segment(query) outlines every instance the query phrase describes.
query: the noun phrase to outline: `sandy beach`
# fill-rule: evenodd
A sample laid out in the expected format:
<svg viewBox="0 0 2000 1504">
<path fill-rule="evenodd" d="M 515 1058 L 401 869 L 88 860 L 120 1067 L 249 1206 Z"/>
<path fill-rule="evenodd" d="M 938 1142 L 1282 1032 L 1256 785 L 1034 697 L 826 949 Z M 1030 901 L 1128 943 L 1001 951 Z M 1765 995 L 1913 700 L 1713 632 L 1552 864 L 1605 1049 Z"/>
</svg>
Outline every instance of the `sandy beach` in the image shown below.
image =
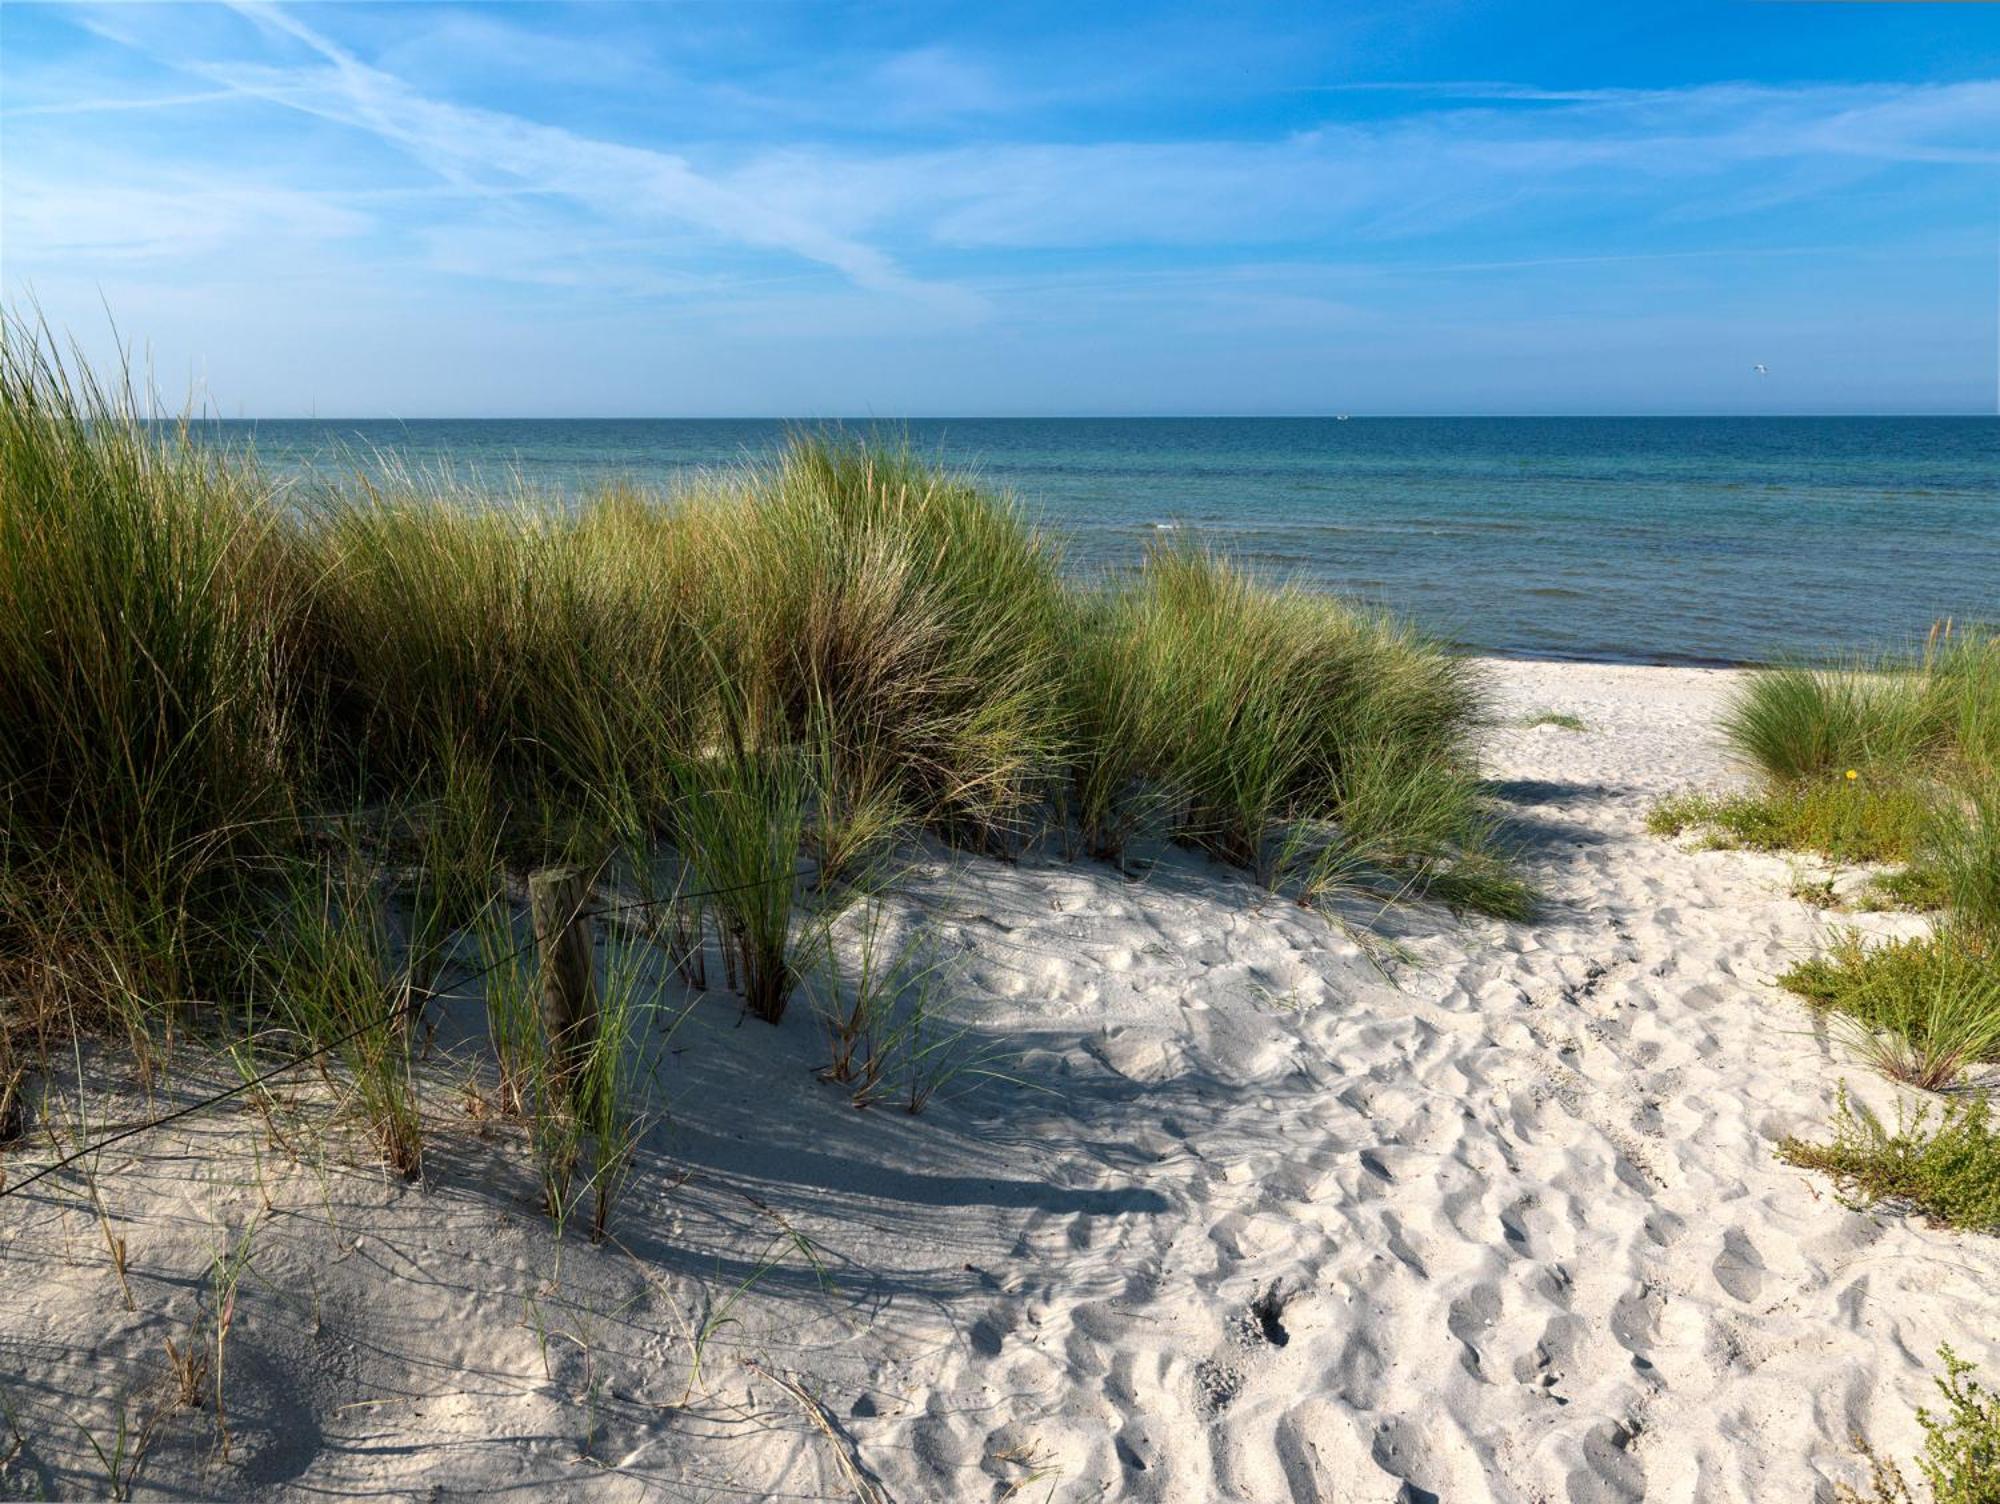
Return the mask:
<svg viewBox="0 0 2000 1504">
<path fill-rule="evenodd" d="M 243 1109 L 197 1117 L 105 1154 L 96 1185 L 128 1259 L 128 1309 L 78 1178 L 41 1183 L 0 1217 L 0 1376 L 17 1442 L 0 1475 L 9 1496 L 100 1494 L 121 1421 L 134 1432 L 167 1381 L 163 1350 L 210 1298 L 212 1258 L 250 1235 L 228 1320 L 225 1458 L 206 1412 L 178 1411 L 146 1439 L 134 1497 L 1302 1501 L 1826 1500 L 1862 1473 L 1850 1436 L 1908 1457 L 1940 1342 L 2000 1373 L 2000 1242 L 1840 1206 L 1824 1183 L 1773 1158 L 1780 1137 L 1825 1133 L 1840 1089 L 1891 1112 L 1899 1091 L 1852 1060 L 1772 978 L 1842 923 L 1909 933 L 1910 915 L 1825 916 L 1790 895 L 1801 862 L 1649 836 L 1644 814 L 1658 796 L 1734 777 L 1713 727 L 1730 671 L 1494 661 L 1489 765 L 1548 904 L 1532 923 L 1455 919 L 1431 907 L 1349 909 L 1342 928 L 1196 856 L 1166 851 L 1135 881 L 1100 863 L 933 854 L 889 905 L 897 927 L 925 924 L 953 956 L 952 1012 L 997 1078 L 959 1077 L 918 1117 L 884 1104 L 863 1112 L 813 1076 L 824 1050 L 809 1006 L 770 1030 L 720 990 L 693 1006 L 661 1055 L 657 1110 L 608 1245 L 552 1235 L 515 1129 L 470 1112 L 475 1054 L 442 1031 L 425 1101 L 440 1123 L 421 1186 L 387 1176 L 357 1143 L 292 1157 Z M 103 1119 L 137 1117 L 203 1084 L 175 1076 L 156 1098 L 95 1102 Z M 1579 717 L 1585 730 L 1522 723 L 1545 712 Z"/>
</svg>

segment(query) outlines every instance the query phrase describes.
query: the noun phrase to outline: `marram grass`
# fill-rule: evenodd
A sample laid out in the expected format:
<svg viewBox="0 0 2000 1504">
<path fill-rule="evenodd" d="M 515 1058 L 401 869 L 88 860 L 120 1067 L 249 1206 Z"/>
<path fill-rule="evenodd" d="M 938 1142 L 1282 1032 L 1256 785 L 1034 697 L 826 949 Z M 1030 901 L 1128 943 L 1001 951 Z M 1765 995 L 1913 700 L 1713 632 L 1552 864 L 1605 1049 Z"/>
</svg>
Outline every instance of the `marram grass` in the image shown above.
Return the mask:
<svg viewBox="0 0 2000 1504">
<path fill-rule="evenodd" d="M 591 865 L 659 850 L 693 887 L 736 886 L 682 918 L 708 924 L 757 1013 L 777 1018 L 810 946 L 801 929 L 812 899 L 865 892 L 917 834 L 1005 854 L 1047 837 L 1121 861 L 1143 836 L 1194 846 L 1305 898 L 1354 885 L 1512 915 L 1529 900 L 1498 845 L 1471 751 L 1484 711 L 1472 667 L 1402 623 L 1305 590 L 1267 584 L 1197 547 L 1161 549 L 1128 581 L 1080 585 L 1064 573 L 1059 546 L 1009 502 L 907 450 L 822 434 L 798 434 L 779 458 L 669 495 L 619 488 L 572 505 L 397 476 L 300 490 L 183 432 L 140 421 L 128 393 L 104 390 L 55 356 L 44 333 L 10 322 L 0 352 L 0 968 L 11 998 L 82 991 L 141 1031 L 151 1008 L 249 1006 L 271 969 L 255 964 L 275 908 L 324 887 L 327 829 L 356 815 L 425 990 L 500 903 L 503 874 L 554 859 Z M 404 1065 L 385 1056 L 367 1068 L 392 1085 Z"/>
<path fill-rule="evenodd" d="M 1759 787 L 1733 795 L 1685 794 L 1661 802 L 1649 813 L 1649 828 L 1664 836 L 1700 829 L 1711 844 L 1814 852 L 1835 861 L 1897 864 L 1870 883 L 1862 905 L 1901 904 L 1937 912 L 1933 936 L 1866 949 L 1852 934 L 1787 974 L 1782 984 L 1845 1018 L 1858 1053 L 1886 1073 L 1924 1087 L 1945 1088 L 2000 1055 L 2000 719 L 2000 637 L 1990 628 L 1941 624 L 1917 654 L 1833 668 L 1781 667 L 1752 673 L 1734 694 L 1722 727 L 1738 757 L 1763 776 Z"/>
</svg>

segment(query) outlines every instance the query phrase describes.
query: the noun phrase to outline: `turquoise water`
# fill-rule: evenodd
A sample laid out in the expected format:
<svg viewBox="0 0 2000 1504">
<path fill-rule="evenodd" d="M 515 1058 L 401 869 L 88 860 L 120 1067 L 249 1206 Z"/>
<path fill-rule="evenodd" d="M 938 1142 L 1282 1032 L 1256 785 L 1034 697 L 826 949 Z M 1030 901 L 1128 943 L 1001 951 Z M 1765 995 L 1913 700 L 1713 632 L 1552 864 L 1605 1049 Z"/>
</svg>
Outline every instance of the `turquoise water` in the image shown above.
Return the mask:
<svg viewBox="0 0 2000 1504">
<path fill-rule="evenodd" d="M 1128 566 L 1165 527 L 1195 528 L 1255 567 L 1381 602 L 1470 647 L 1511 654 L 1634 661 L 1735 662 L 1876 647 L 1919 637 L 1938 616 L 2000 618 L 2000 419 L 1368 419 L 928 420 L 895 426 L 917 446 L 1016 494 L 1065 541 L 1076 569 Z M 575 494 L 611 478 L 655 483 L 770 453 L 788 430 L 782 422 L 698 420 L 299 421 L 214 424 L 213 433 L 282 469 L 337 471 L 379 453 L 415 467 Z"/>
</svg>

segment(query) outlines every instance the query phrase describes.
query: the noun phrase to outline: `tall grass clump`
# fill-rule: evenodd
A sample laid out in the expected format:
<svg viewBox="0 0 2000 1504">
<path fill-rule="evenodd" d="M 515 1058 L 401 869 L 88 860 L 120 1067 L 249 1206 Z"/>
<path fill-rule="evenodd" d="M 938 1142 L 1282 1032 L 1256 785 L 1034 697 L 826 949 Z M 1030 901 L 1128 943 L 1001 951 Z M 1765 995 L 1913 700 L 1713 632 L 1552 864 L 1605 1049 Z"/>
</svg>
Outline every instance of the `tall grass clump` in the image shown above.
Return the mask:
<svg viewBox="0 0 2000 1504">
<path fill-rule="evenodd" d="M 423 1148 L 410 1023 L 464 949 L 498 966 L 513 926 L 502 895 L 523 872 L 558 861 L 633 879 L 690 983 L 705 985 L 711 938 L 754 1015 L 776 1022 L 824 938 L 831 907 L 873 894 L 917 836 L 1011 856 L 1049 829 L 1116 861 L 1139 836 L 1162 836 L 1211 853 L 1305 899 L 1348 886 L 1431 895 L 1496 913 L 1522 913 L 1527 892 L 1502 861 L 1470 753 L 1482 713 L 1472 668 L 1398 622 L 1294 587 L 1269 585 L 1197 547 L 1157 549 L 1132 578 L 1104 585 L 1069 581 L 1057 546 L 1013 503 L 897 444 L 798 433 L 776 459 L 666 493 L 616 488 L 577 502 L 370 467 L 346 481 L 276 483 L 192 429 L 143 421 L 134 397 L 57 358 L 45 332 L 9 321 L 0 350 L 0 989 L 9 1011 L 123 1027 L 149 1070 L 181 1017 L 224 1020 L 237 1059 L 251 1055 L 238 1022 L 322 1044 L 344 1060 L 351 1094 L 392 1164 L 414 1174 Z M 488 997 L 504 1108 L 534 1113 L 538 1047 L 518 968 Z M 917 1057 L 956 1059 L 931 1026 Z"/>
<path fill-rule="evenodd" d="M 275 677 L 281 665 L 273 507 L 252 476 L 218 461 L 183 434 L 157 432 L 139 418 L 131 392 L 110 392 L 60 362 L 45 341 L 11 320 L 0 345 L 0 620 L 0 768 L 6 836 L 13 842 L 77 840 L 110 857 L 144 863 L 213 833 L 234 833 L 270 811 L 284 771 L 284 722 Z"/>
<path fill-rule="evenodd" d="M 744 508 L 719 531 L 735 557 L 717 574 L 735 599 L 723 630 L 733 641 L 744 680 L 764 687 L 789 739 L 818 738 L 833 751 L 825 797 L 841 808 L 879 806 L 886 786 L 924 823 L 954 838 L 1002 848 L 1021 836 L 1064 753 L 1060 647 L 1071 605 L 1058 574 L 1056 549 L 1010 504 L 900 448 L 801 434 Z"/>
<path fill-rule="evenodd" d="M 1276 885 L 1297 878 L 1311 888 L 1383 881 L 1499 913 L 1523 912 L 1527 891 L 1505 871 L 1478 787 L 1472 741 L 1484 715 L 1472 668 L 1400 623 L 1301 588 L 1267 585 L 1196 545 L 1155 548 L 1140 573 L 1086 620 L 1074 662 L 1080 734 L 1071 785 L 1080 817 L 1095 849 L 1115 853 L 1157 811 L 1167 834 Z"/>
<path fill-rule="evenodd" d="M 1936 750 L 1943 730 L 1924 681 L 1892 663 L 1829 669 L 1788 665 L 1755 674 L 1732 698 L 1721 725 L 1730 743 L 1772 778 L 1781 781 L 1809 779 L 1850 769 L 1892 774 L 1905 772 Z"/>
<path fill-rule="evenodd" d="M 1933 880 L 1956 926 L 1972 947 L 2000 961 L 2000 773 L 1983 772 L 1970 778 L 1955 796 L 1941 799 L 1926 833 L 1920 864 Z"/>
<path fill-rule="evenodd" d="M 80 363 L 61 360 L 46 332 L 9 317 L 0 333 L 0 889 L 0 945 L 27 991 L 95 1015 L 109 999 L 125 1017 L 225 990 L 235 962 L 243 859 L 265 842 L 289 809 L 282 542 L 269 496 L 253 475 L 219 462 L 182 432 L 145 423 L 132 390 L 103 388 Z"/>
<path fill-rule="evenodd" d="M 1761 790 L 1731 797 L 1686 796 L 1655 809 L 1651 824 L 1665 834 L 1696 823 L 1751 845 L 1768 848 L 1804 847 L 1838 859 L 1908 863 L 1875 886 L 1878 893 L 1910 895 L 1943 906 L 1932 937 L 1866 948 L 1852 935 L 1782 978 L 1786 986 L 1856 1022 L 1855 1042 L 1866 1059 L 1894 1077 L 1938 1089 L 2000 1054 L 2000 681 L 2000 638 L 1990 629 L 1943 624 L 1915 657 L 1833 669 L 1790 667 L 1755 673 L 1738 689 L 1723 729 L 1739 755 L 1765 776 Z"/>
<path fill-rule="evenodd" d="M 302 524 L 305 547 L 319 569 L 298 629 L 300 672 L 321 738 L 322 770 L 372 786 L 408 787 L 426 768 L 449 769 L 457 759 L 476 759 L 513 789 L 554 789 L 590 805 L 633 790 L 650 799 L 660 794 L 664 731 L 685 742 L 698 733 L 674 717 L 692 698 L 689 665 L 698 658 L 704 628 L 683 586 L 697 561 L 693 549 L 677 548 L 682 521 L 628 497 L 605 497 L 573 518 L 531 497 L 492 498 L 430 489 L 406 479 L 393 491 L 370 483 L 314 499 Z"/>
</svg>

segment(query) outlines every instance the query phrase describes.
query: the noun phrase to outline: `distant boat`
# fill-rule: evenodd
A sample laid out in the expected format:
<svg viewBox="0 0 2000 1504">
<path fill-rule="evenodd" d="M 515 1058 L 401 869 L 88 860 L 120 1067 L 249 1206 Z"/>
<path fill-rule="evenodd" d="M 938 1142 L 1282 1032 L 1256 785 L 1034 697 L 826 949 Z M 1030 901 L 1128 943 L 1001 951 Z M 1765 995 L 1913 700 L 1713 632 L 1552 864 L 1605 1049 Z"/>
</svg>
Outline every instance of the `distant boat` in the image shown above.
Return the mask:
<svg viewBox="0 0 2000 1504">
<path fill-rule="evenodd" d="M 1345 413 L 1336 414 L 1336 421 L 1349 421 L 1351 416 Z"/>
</svg>

